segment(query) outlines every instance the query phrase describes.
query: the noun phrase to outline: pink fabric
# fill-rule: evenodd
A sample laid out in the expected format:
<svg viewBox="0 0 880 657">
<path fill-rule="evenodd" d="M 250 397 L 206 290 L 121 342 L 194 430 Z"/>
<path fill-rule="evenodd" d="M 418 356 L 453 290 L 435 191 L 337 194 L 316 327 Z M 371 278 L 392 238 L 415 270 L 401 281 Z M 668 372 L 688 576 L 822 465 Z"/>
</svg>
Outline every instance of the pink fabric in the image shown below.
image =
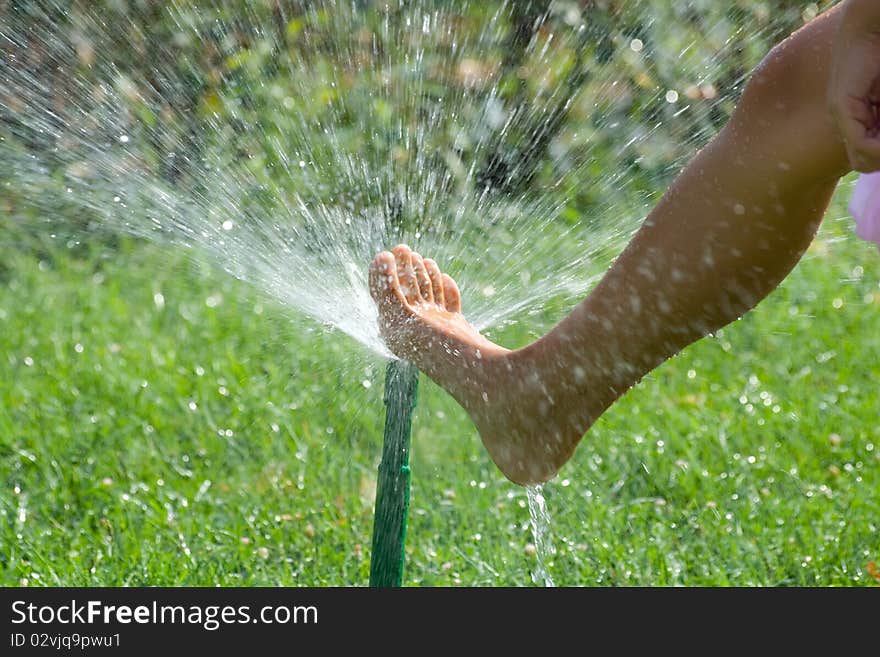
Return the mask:
<svg viewBox="0 0 880 657">
<path fill-rule="evenodd" d="M 849 209 L 856 222 L 856 234 L 863 239 L 874 242 L 880 247 L 880 171 L 866 174 L 860 174 L 850 201 Z"/>
</svg>

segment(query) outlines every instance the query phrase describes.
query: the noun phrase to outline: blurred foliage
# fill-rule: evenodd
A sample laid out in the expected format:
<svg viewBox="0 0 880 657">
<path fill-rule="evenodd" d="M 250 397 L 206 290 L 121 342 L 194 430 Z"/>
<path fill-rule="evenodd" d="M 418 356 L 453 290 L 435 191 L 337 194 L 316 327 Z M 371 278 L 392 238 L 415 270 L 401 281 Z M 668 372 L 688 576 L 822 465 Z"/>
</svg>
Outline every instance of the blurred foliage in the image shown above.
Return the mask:
<svg viewBox="0 0 880 657">
<path fill-rule="evenodd" d="M 7 153 L 66 153 L 62 129 L 74 126 L 83 144 L 111 143 L 108 127 L 138 136 L 139 150 L 131 163 L 197 193 L 207 167 L 242 166 L 254 176 L 243 206 L 291 186 L 291 172 L 299 161 L 338 163 L 315 168 L 300 195 L 318 201 L 346 199 L 350 208 L 385 205 L 392 217 L 415 187 L 431 183 L 434 193 L 500 194 L 513 198 L 558 191 L 568 222 L 607 204 L 622 185 L 650 197 L 727 119 L 748 73 L 774 44 L 830 3 L 807 4 L 790 0 L 654 3 L 644 0 L 474 2 L 357 0 L 345 3 L 271 0 L 226 0 L 222 2 L 131 0 L 0 1 L 0 79 L 9 78 L 9 67 L 24 68 L 33 80 L 45 82 L 48 123 L 57 122 L 58 132 L 21 120 L 34 110 L 0 83 L 0 133 Z M 376 170 L 377 185 L 350 189 L 359 177 L 339 175 L 340 153 L 353 154 Z M 7 211 L 38 190 L 28 189 L 26 176 L 8 170 L 0 174 Z M 63 155 L 54 175 L 62 186 L 89 166 L 87 152 L 81 164 Z M 118 115 L 113 124 L 83 115 L 87 106 L 106 109 L 112 103 Z M 424 170 L 443 172 L 425 183 Z"/>
</svg>

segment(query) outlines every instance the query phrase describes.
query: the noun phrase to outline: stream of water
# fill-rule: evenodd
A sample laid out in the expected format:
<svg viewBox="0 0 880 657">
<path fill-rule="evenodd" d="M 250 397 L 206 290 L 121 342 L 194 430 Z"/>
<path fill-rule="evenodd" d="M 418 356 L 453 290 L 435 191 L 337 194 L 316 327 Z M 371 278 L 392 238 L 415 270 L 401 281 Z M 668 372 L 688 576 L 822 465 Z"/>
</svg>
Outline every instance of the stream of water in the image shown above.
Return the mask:
<svg viewBox="0 0 880 657">
<path fill-rule="evenodd" d="M 553 587 L 555 584 L 548 570 L 548 563 L 556 553 L 556 549 L 553 543 L 551 531 L 551 518 L 547 508 L 542 486 L 527 486 L 527 494 L 530 522 L 536 554 L 536 565 L 532 573 L 532 579 L 535 584 L 540 586 Z"/>
</svg>

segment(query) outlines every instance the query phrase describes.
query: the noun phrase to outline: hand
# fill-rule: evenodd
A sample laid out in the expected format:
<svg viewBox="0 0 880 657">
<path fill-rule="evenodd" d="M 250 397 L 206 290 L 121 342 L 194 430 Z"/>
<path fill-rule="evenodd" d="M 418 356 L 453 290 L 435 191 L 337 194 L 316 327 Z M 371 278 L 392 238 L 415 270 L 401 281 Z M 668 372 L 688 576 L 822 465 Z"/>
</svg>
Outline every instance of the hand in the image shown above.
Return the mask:
<svg viewBox="0 0 880 657">
<path fill-rule="evenodd" d="M 857 171 L 867 172 L 880 170 L 880 3 L 876 0 L 846 0 L 833 50 L 829 98 L 831 109 L 843 139 L 851 166 Z"/>
</svg>

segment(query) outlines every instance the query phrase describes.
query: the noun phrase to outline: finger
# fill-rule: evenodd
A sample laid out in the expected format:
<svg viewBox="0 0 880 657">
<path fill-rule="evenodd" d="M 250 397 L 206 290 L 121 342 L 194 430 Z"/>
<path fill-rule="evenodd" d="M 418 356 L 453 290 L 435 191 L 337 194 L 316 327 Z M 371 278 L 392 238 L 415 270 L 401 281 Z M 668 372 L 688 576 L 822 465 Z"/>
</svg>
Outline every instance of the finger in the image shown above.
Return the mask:
<svg viewBox="0 0 880 657">
<path fill-rule="evenodd" d="M 424 259 L 424 264 L 431 283 L 434 302 L 440 306 L 445 308 L 445 302 L 443 280 L 439 267 L 433 259 Z"/>
<path fill-rule="evenodd" d="M 872 102 L 860 96 L 847 95 L 843 102 L 839 104 L 839 115 L 847 125 L 848 127 L 860 124 L 867 129 L 875 123 L 875 114 L 872 108 Z"/>
<path fill-rule="evenodd" d="M 421 302 L 421 298 L 412 260 L 412 251 L 405 245 L 402 244 L 395 247 L 393 251 L 396 262 L 397 275 L 400 286 L 400 290 L 407 303 L 414 305 Z"/>
<path fill-rule="evenodd" d="M 445 303 L 446 309 L 451 312 L 461 312 L 461 299 L 459 290 L 454 280 L 448 274 L 442 274 Z"/>
<path fill-rule="evenodd" d="M 848 146 L 857 150 L 862 151 L 867 155 L 880 151 L 880 120 L 866 127 L 854 126 L 850 131 L 851 135 L 846 135 L 845 139 Z"/>
<path fill-rule="evenodd" d="M 864 156 L 855 151 L 848 153 L 850 165 L 854 171 L 861 173 L 871 173 L 880 170 L 880 156 Z"/>
<path fill-rule="evenodd" d="M 878 138 L 878 128 L 880 128 L 880 119 L 876 105 L 864 99 L 846 95 L 844 102 L 835 104 L 834 111 L 838 126 L 846 148 L 848 158 L 852 167 L 857 171 L 866 172 L 880 169 L 880 138 Z"/>
<path fill-rule="evenodd" d="M 861 172 L 870 172 L 880 169 L 880 137 L 876 136 L 863 136 L 855 142 L 847 142 L 846 147 L 850 163 L 855 170 Z"/>
<path fill-rule="evenodd" d="M 426 267 L 422 258 L 417 252 L 412 252 L 412 259 L 416 278 L 422 299 L 433 304 L 434 300 L 432 285 Z"/>
</svg>

